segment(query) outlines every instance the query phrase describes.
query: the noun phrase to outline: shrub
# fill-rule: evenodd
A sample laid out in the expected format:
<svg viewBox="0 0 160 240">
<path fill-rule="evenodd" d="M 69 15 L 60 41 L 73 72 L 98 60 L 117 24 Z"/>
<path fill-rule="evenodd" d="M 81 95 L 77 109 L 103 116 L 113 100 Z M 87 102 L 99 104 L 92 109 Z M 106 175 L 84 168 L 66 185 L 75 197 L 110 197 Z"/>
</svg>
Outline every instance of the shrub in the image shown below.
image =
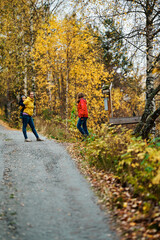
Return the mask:
<svg viewBox="0 0 160 240">
<path fill-rule="evenodd" d="M 100 133 L 95 136 L 94 139 L 89 138 L 85 144 L 85 158 L 89 163 L 91 165 L 109 171 L 111 171 L 121 179 L 121 182 L 126 184 L 131 185 L 134 193 L 142 195 L 146 199 L 160 200 L 160 196 L 160 138 L 157 138 L 148 143 L 140 138 L 136 138 L 131 135 L 131 131 L 121 127 L 109 127 L 105 124 L 101 129 Z"/>
<path fill-rule="evenodd" d="M 12 111 L 11 114 L 9 122 L 9 126 L 15 128 L 19 129 L 20 128 L 22 119 L 20 119 L 20 113 L 17 111 Z"/>
<path fill-rule="evenodd" d="M 120 160 L 121 154 L 123 150 L 127 149 L 127 145 L 130 141 L 130 135 L 131 131 L 129 130 L 123 129 L 119 126 L 118 128 L 110 127 L 106 125 L 103 125 L 101 129 L 99 134 L 94 137 L 94 139 L 88 139 L 87 147 L 86 158 L 92 166 L 93 165 L 94 165 L 100 168 L 106 169 L 109 170 L 115 170 L 115 166 L 117 165 Z M 121 134 L 117 134 L 121 129 L 122 133 Z"/>
<path fill-rule="evenodd" d="M 117 167 L 117 171 L 119 175 L 123 176 L 123 179 L 132 185 L 134 188 L 135 193 L 143 193 L 144 197 L 148 199 L 159 199 L 160 197 L 160 185 L 159 187 L 160 179 L 160 139 L 156 139 L 153 141 L 149 143 L 145 142 L 140 138 L 132 138 L 130 144 L 129 144 L 125 153 L 121 155 L 121 159 Z"/>
</svg>

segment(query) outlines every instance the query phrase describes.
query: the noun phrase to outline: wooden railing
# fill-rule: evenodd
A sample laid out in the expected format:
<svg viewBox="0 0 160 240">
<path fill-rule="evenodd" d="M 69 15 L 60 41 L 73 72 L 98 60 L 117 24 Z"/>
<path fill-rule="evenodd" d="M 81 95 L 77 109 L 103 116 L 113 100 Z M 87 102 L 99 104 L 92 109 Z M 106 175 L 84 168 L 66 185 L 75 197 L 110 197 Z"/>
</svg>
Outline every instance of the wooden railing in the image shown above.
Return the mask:
<svg viewBox="0 0 160 240">
<path fill-rule="evenodd" d="M 113 125 L 117 125 L 130 124 L 135 124 L 139 123 L 139 122 L 141 118 L 140 116 L 137 116 L 133 117 L 129 117 L 115 118 L 111 118 L 109 119 L 109 123 Z"/>
</svg>

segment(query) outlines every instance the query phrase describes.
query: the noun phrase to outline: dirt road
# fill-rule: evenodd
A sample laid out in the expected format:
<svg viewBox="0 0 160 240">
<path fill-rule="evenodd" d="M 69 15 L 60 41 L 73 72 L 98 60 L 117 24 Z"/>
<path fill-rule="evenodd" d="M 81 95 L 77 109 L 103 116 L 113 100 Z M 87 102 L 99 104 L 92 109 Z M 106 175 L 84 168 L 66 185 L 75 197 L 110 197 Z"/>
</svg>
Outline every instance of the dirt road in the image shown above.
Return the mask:
<svg viewBox="0 0 160 240">
<path fill-rule="evenodd" d="M 25 143 L 21 132 L 8 130 L 0 125 L 0 240 L 9 240 L 13 239 L 20 240 L 87 240 L 109 240 L 118 239 L 113 231 L 109 227 L 109 222 L 108 218 L 100 209 L 96 202 L 97 200 L 83 176 L 78 171 L 73 160 L 69 156 L 64 147 L 52 140 L 46 140 L 43 142 L 37 142 L 31 132 L 28 137 L 33 140 L 31 143 Z"/>
</svg>

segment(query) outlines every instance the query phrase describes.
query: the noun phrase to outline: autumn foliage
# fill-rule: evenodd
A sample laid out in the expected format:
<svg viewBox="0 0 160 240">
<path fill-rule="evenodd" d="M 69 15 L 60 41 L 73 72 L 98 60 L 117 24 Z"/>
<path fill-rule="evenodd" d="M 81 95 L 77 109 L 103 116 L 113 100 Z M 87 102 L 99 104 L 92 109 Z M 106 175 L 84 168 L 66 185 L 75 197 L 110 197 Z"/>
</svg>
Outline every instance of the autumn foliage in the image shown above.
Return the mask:
<svg viewBox="0 0 160 240">
<path fill-rule="evenodd" d="M 113 171 L 117 176 L 121 177 L 121 182 L 122 184 L 126 183 L 131 185 L 135 194 L 141 195 L 146 199 L 158 200 L 159 202 L 160 197 L 159 193 L 160 193 L 159 185 L 160 181 L 160 145 L 159 138 L 155 139 L 149 143 L 145 142 L 140 138 L 136 138 L 132 137 L 131 132 L 126 130 L 121 127 L 117 128 L 108 128 L 108 126 L 104 125 L 99 134 L 91 139 L 87 144 L 87 146 L 84 151 L 85 151 L 85 157 L 90 164 L 99 168 Z M 120 130 L 120 134 L 116 132 Z"/>
<path fill-rule="evenodd" d="M 75 18 L 67 18 L 61 21 L 54 18 L 51 19 L 48 25 L 44 25 L 42 29 L 38 32 L 38 36 L 36 41 L 33 55 L 35 64 L 36 78 L 37 110 L 39 114 L 48 109 L 53 112 L 54 115 L 58 115 L 67 120 L 71 118 L 71 113 L 77 104 L 77 96 L 78 92 L 85 92 L 88 103 L 88 109 L 90 117 L 89 125 L 92 126 L 96 123 L 100 123 L 103 119 L 107 119 L 106 112 L 105 113 L 101 90 L 102 82 L 108 82 L 113 79 L 113 75 L 106 70 L 101 58 L 102 51 L 98 45 L 98 41 L 96 37 L 94 37 L 92 30 L 82 22 L 77 22 Z"/>
</svg>

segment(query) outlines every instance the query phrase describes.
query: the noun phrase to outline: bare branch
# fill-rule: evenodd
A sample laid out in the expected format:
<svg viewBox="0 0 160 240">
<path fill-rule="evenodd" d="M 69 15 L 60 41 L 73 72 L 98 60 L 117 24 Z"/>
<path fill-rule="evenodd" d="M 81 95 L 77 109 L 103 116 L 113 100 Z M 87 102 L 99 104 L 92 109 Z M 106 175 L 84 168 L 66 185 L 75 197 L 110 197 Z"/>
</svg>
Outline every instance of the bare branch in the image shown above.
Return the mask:
<svg viewBox="0 0 160 240">
<path fill-rule="evenodd" d="M 153 33 L 152 36 L 155 37 L 160 31 L 160 29 L 159 29 Z"/>
<path fill-rule="evenodd" d="M 157 11 L 156 13 L 151 20 L 152 23 L 156 17 L 159 16 L 160 12 L 160 11 Z M 159 20 L 158 19 L 158 21 L 159 21 Z"/>
<path fill-rule="evenodd" d="M 141 5 L 144 10 L 145 14 L 146 12 L 146 7 L 141 1 L 135 0 L 126 0 L 127 2 L 138 3 L 136 4 Z"/>
</svg>

